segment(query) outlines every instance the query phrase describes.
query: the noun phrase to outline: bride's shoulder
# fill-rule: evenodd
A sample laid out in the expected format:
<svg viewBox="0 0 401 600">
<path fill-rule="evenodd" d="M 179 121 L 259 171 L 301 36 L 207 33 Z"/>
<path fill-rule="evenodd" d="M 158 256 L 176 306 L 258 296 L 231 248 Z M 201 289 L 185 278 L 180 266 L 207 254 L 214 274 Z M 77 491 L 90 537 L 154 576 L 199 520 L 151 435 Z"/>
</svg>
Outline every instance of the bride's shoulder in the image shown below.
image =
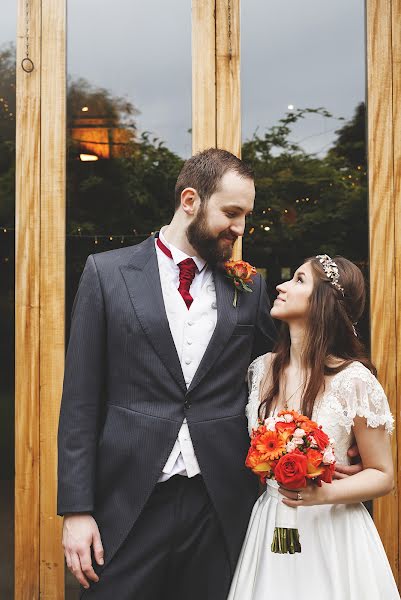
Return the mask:
<svg viewBox="0 0 401 600">
<path fill-rule="evenodd" d="M 267 353 L 256 358 L 252 362 L 249 367 L 249 370 L 254 370 L 257 366 L 258 368 L 263 367 L 266 371 L 270 367 L 274 357 L 274 353 L 270 352 Z"/>
<path fill-rule="evenodd" d="M 345 365 L 337 374 L 332 377 L 331 388 L 332 393 L 338 397 L 343 396 L 349 402 L 350 395 L 355 395 L 359 398 L 365 398 L 372 397 L 378 402 L 386 398 L 385 393 L 380 383 L 374 373 L 366 366 L 361 362 L 355 360 Z"/>
<path fill-rule="evenodd" d="M 334 359 L 335 362 L 329 366 L 341 367 L 342 363 L 345 366 L 333 377 L 333 381 L 335 380 L 338 382 L 342 381 L 361 380 L 367 382 L 377 382 L 377 379 L 370 369 L 361 362 L 355 360 L 351 362 L 345 363 L 339 359 Z"/>
<path fill-rule="evenodd" d="M 259 385 L 264 376 L 270 371 L 271 366 L 274 356 L 273 352 L 269 352 L 256 358 L 250 365 L 248 369 L 247 378 L 249 389 L 254 391 Z"/>
</svg>

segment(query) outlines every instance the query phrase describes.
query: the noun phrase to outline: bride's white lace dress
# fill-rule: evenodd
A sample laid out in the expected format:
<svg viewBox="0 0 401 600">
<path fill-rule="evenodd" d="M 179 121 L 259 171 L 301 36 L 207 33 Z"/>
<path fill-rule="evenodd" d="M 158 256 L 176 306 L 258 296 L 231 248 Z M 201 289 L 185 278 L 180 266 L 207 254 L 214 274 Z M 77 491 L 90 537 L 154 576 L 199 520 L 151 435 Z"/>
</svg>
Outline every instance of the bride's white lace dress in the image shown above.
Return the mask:
<svg viewBox="0 0 401 600">
<path fill-rule="evenodd" d="M 396 600 L 400 598 L 383 546 L 372 519 L 362 503 L 348 505 L 340 504 L 298 508 L 298 523 L 302 552 L 296 555 L 271 553 L 277 503 L 279 499 L 276 482 L 268 482 L 267 490 L 258 499 L 254 507 L 230 591 L 229 600 L 265 600 L 269 598 L 293 598 L 297 600 L 309 600 L 316 597 L 322 600 Z M 385 393 L 376 378 L 360 362 L 354 362 L 332 378 L 320 400 L 314 408 L 312 418 L 321 425 L 328 435 L 336 439 L 336 458 L 339 463 L 348 463 L 347 451 L 353 440 L 352 428 L 354 416 L 366 417 L 369 427 L 385 426 L 388 432 L 392 430 L 393 420 Z M 265 372 L 265 357 L 261 356 L 254 361 L 249 369 L 250 394 L 247 409 L 249 433 L 257 426 L 260 384 Z"/>
</svg>

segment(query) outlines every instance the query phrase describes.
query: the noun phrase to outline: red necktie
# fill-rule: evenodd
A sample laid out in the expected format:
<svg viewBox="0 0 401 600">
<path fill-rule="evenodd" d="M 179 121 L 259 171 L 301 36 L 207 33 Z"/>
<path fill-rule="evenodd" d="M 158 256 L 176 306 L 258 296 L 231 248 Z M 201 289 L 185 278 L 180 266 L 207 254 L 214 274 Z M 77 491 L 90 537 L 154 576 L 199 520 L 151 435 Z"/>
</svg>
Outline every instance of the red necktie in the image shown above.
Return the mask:
<svg viewBox="0 0 401 600">
<path fill-rule="evenodd" d="M 178 290 L 185 302 L 188 309 L 189 309 L 193 301 L 193 299 L 189 291 L 192 282 L 194 278 L 197 267 L 193 259 L 192 258 L 188 258 L 178 263 L 179 271 L 179 285 Z M 172 259 L 172 255 L 171 251 L 167 248 L 159 238 L 157 238 L 157 244 L 160 249 L 165 254 Z"/>
</svg>

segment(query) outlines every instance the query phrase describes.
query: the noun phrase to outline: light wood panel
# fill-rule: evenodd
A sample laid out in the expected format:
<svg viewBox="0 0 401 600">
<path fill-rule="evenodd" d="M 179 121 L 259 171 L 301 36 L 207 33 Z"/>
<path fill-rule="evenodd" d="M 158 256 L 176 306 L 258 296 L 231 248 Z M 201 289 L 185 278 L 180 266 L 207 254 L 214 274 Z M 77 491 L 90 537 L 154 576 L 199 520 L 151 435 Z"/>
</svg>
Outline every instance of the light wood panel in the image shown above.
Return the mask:
<svg viewBox="0 0 401 600">
<path fill-rule="evenodd" d="M 393 136 L 394 152 L 393 156 L 394 174 L 395 253 L 395 305 L 396 341 L 397 353 L 396 360 L 397 376 L 396 381 L 397 389 L 396 396 L 397 402 L 395 414 L 396 419 L 398 446 L 398 460 L 397 464 L 398 478 L 398 555 L 396 559 L 398 575 L 398 584 L 401 589 L 401 478 L 399 474 L 401 463 L 401 449 L 400 445 L 401 439 L 401 0 L 392 0 L 392 30 L 393 90 Z"/>
<path fill-rule="evenodd" d="M 240 0 L 216 0 L 216 141 L 217 147 L 229 151 L 241 158 L 241 106 L 240 83 Z M 242 259 L 242 238 L 238 238 L 234 246 L 232 260 L 238 260 Z"/>
<path fill-rule="evenodd" d="M 16 91 L 16 251 L 15 290 L 15 460 L 15 599 L 22 600 L 39 599 L 39 379 L 39 320 L 40 298 L 39 280 L 40 266 L 40 88 L 41 58 L 40 45 L 41 0 L 30 0 L 30 56 L 35 66 L 34 72 L 26 74 L 20 66 L 25 54 L 25 1 L 18 0 Z"/>
<path fill-rule="evenodd" d="M 367 0 L 367 66 L 368 88 L 368 137 L 369 183 L 370 261 L 371 316 L 371 340 L 372 358 L 378 369 L 378 376 L 386 391 L 393 414 L 397 415 L 397 390 L 396 386 L 397 364 L 396 320 L 395 316 L 396 296 L 395 257 L 396 248 L 395 233 L 394 179 L 393 166 L 393 86 L 391 29 L 392 23 L 391 0 Z M 374 502 L 374 516 L 397 582 L 399 577 L 398 553 L 399 549 L 398 531 L 399 523 L 396 488 L 395 492 Z M 397 474 L 397 430 L 392 439 L 392 444 L 395 469 Z"/>
<path fill-rule="evenodd" d="M 216 25 L 215 16 L 215 0 L 192 0 L 192 145 L 193 153 L 216 146 L 216 87 L 215 42 Z"/>
<path fill-rule="evenodd" d="M 41 97 L 41 198 L 40 307 L 40 585 L 41 599 L 60 600 L 64 599 L 64 561 L 61 539 L 62 518 L 57 517 L 57 432 L 64 366 L 65 251 L 66 121 L 66 59 L 65 55 L 66 15 L 65 0 L 46 0 L 42 5 L 42 74 Z"/>
<path fill-rule="evenodd" d="M 240 157 L 241 153 L 241 113 L 240 88 L 240 0 L 216 0 L 216 108 L 217 118 L 216 123 L 217 147 L 225 149 Z"/>
</svg>

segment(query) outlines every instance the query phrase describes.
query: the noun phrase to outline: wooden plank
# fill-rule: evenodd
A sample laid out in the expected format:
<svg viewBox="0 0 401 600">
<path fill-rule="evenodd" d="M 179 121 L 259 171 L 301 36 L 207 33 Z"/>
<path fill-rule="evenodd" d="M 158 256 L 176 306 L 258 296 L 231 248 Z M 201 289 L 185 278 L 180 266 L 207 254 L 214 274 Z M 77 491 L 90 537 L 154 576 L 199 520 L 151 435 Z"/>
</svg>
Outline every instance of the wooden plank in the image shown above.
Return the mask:
<svg viewBox="0 0 401 600">
<path fill-rule="evenodd" d="M 240 157 L 241 153 L 241 107 L 240 84 L 240 0 L 216 0 L 216 125 L 217 147 L 225 149 Z M 232 260 L 238 260 L 242 259 L 242 238 L 238 238 L 234 246 Z"/>
<path fill-rule="evenodd" d="M 64 600 L 64 558 L 61 543 L 62 519 L 56 516 L 57 510 L 57 432 L 64 366 L 64 345 L 65 341 L 64 318 L 65 292 L 65 246 L 66 124 L 66 43 L 66 0 L 46 0 L 42 5 L 42 73 L 41 96 L 41 224 L 40 299 L 40 499 L 40 597 L 44 599 Z"/>
<path fill-rule="evenodd" d="M 392 0 L 392 47 L 393 69 L 393 133 L 394 153 L 393 157 L 394 171 L 394 203 L 395 225 L 395 290 L 396 336 L 397 358 L 396 362 L 397 370 L 397 405 L 394 414 L 396 419 L 397 437 L 399 441 L 401 437 L 401 234 L 401 106 L 401 0 Z M 398 585 L 401 587 L 401 479 L 398 475 L 397 489 L 398 503 L 398 564 L 397 568 L 398 574 Z M 401 464 L 401 447 L 398 443 L 398 470 L 398 474 Z"/>
<path fill-rule="evenodd" d="M 34 72 L 27 74 L 21 69 L 21 61 L 25 56 L 25 35 L 26 9 L 24 0 L 18 0 L 16 94 L 16 236 L 15 295 L 15 453 L 16 470 L 15 477 L 15 598 L 19 600 L 39 598 L 39 302 L 40 298 L 39 281 L 40 257 L 40 70 L 40 42 L 41 0 L 32 0 L 29 4 L 29 52 L 35 66 Z"/>
<path fill-rule="evenodd" d="M 217 147 L 225 149 L 240 157 L 241 153 L 241 112 L 240 89 L 240 0 L 216 0 L 216 77 Z"/>
<path fill-rule="evenodd" d="M 385 389 L 393 413 L 396 414 L 396 378 L 397 348 L 395 334 L 395 308 L 396 304 L 395 271 L 395 232 L 393 159 L 392 82 L 391 11 L 391 0 L 367 0 L 367 65 L 368 87 L 368 142 L 369 178 L 370 265 L 371 313 L 371 340 L 372 358 L 378 369 L 378 376 Z M 398 565 L 398 526 L 398 503 L 395 492 L 374 502 L 374 518 L 387 553 L 397 584 L 399 580 Z M 392 442 L 395 470 L 397 474 L 397 432 L 393 435 Z"/>
<path fill-rule="evenodd" d="M 212 147 L 216 147 L 216 80 L 215 57 L 215 0 L 192 0 L 192 145 L 193 153 Z"/>
</svg>

